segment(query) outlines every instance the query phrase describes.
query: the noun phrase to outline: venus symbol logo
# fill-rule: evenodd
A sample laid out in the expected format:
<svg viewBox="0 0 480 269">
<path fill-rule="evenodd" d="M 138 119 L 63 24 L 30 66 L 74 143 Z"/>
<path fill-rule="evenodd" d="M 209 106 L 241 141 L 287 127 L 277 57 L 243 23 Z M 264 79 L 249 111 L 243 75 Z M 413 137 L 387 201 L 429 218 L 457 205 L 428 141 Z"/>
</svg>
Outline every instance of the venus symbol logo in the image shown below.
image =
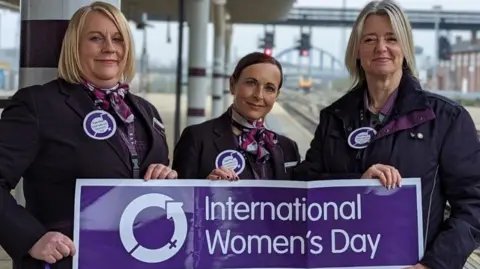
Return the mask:
<svg viewBox="0 0 480 269">
<path fill-rule="evenodd" d="M 155 193 L 151 193 L 140 196 L 127 205 L 121 217 L 120 222 L 119 230 L 122 243 L 127 252 L 137 260 L 147 263 L 159 263 L 168 260 L 178 252 L 185 242 L 188 230 L 188 226 L 187 219 L 182 207 L 183 202 L 176 202 L 170 197 L 163 194 Z M 134 223 L 136 218 L 140 212 L 149 207 L 158 207 L 165 210 L 167 218 L 172 220 L 174 224 L 174 231 L 172 236 L 168 243 L 162 247 L 155 249 L 149 249 L 139 244 L 134 235 Z"/>
<path fill-rule="evenodd" d="M 83 126 L 85 133 L 91 138 L 98 140 L 104 140 L 108 139 L 114 135 L 116 131 L 117 125 L 116 127 L 116 122 L 112 115 L 105 111 L 101 110 L 94 110 L 86 115 L 84 119 Z"/>
<path fill-rule="evenodd" d="M 348 137 L 348 142 L 349 146 L 355 149 L 362 149 L 367 147 L 369 143 L 373 140 L 376 134 L 376 130 L 370 127 L 361 127 L 351 132 L 349 136 Z"/>
</svg>

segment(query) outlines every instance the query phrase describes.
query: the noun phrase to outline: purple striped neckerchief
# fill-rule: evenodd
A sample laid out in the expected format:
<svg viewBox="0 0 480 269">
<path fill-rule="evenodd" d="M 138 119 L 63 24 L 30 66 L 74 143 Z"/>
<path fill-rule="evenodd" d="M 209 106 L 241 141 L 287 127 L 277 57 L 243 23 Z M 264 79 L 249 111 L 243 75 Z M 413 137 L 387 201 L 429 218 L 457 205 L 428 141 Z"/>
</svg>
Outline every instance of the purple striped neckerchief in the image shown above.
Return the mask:
<svg viewBox="0 0 480 269">
<path fill-rule="evenodd" d="M 241 132 L 237 137 L 239 145 L 244 151 L 256 156 L 256 161 L 261 163 L 267 161 L 269 158 L 271 149 L 278 143 L 277 138 L 275 133 L 265 127 L 263 119 L 260 119 L 254 122 L 249 121 L 237 112 L 232 105 L 231 110 L 232 125 L 236 128 Z"/>
<path fill-rule="evenodd" d="M 85 80 L 83 84 L 88 89 L 95 99 L 101 100 L 100 106 L 103 110 L 108 111 L 111 107 L 122 121 L 128 124 L 134 122 L 134 116 L 130 108 L 126 103 L 124 99 L 129 90 L 129 85 L 127 84 L 119 83 L 112 88 L 104 89 L 97 87 L 91 83 Z"/>
</svg>

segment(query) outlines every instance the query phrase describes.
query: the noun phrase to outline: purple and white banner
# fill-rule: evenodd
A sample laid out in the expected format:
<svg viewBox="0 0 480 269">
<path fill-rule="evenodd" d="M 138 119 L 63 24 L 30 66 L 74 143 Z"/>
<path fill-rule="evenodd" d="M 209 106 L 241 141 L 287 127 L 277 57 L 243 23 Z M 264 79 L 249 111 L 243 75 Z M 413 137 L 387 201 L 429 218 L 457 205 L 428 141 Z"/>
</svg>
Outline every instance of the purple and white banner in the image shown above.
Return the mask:
<svg viewBox="0 0 480 269">
<path fill-rule="evenodd" d="M 200 180 L 155 180 L 147 182 L 140 180 L 85 179 L 77 181 L 75 209 L 74 241 L 77 247 L 77 253 L 74 258 L 74 269 L 103 269 L 107 268 L 124 269 L 173 269 L 302 268 L 383 268 L 401 268 L 415 264 L 423 256 L 423 242 L 421 188 L 420 179 L 404 179 L 402 187 L 390 190 L 380 186 L 377 180 L 341 180 L 308 182 L 240 180 L 236 182 Z"/>
</svg>

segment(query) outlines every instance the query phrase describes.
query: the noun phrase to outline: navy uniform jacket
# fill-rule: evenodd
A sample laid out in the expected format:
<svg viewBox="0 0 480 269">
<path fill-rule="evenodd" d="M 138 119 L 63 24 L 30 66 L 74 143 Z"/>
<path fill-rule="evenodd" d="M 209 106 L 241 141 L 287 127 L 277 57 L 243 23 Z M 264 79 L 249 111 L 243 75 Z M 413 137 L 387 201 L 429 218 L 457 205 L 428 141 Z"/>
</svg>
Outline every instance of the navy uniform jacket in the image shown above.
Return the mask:
<svg viewBox="0 0 480 269">
<path fill-rule="evenodd" d="M 392 166 L 398 169 L 403 178 L 421 177 L 424 235 L 426 248 L 424 257 L 419 261 L 431 269 L 462 269 L 469 255 L 479 246 L 480 238 L 480 145 L 474 123 L 468 112 L 460 105 L 444 97 L 422 90 L 417 80 L 408 74 L 404 74 L 398 90 L 398 94 L 391 116 L 379 131 L 375 139 L 363 151 L 349 147 L 347 140 L 350 133 L 361 126 L 359 112 L 364 103 L 364 86 L 354 89 L 328 107 L 320 112 L 320 122 L 304 162 L 297 167 L 295 173 L 296 177 L 314 180 L 329 179 L 346 179 L 359 178 L 371 166 L 378 163 Z M 452 210 L 450 218 L 444 222 L 444 212 L 447 200 L 451 206 Z"/>
<path fill-rule="evenodd" d="M 239 150 L 235 137 L 232 130 L 231 119 L 229 113 L 225 113 L 221 116 L 197 125 L 193 125 L 185 128 L 175 148 L 174 153 L 172 168 L 176 170 L 180 179 L 204 179 L 216 168 L 215 161 L 218 155 L 225 150 Z M 274 179 L 279 180 L 291 180 L 293 169 L 301 160 L 296 142 L 282 135 L 278 135 L 278 142 L 272 153 L 272 158 Z M 252 169 L 247 160 L 246 167 L 240 175 L 240 179 L 256 179 Z"/>
<path fill-rule="evenodd" d="M 0 122 L 0 244 L 13 259 L 17 269 L 42 268 L 40 262 L 33 259 L 28 255 L 29 248 L 48 231 L 58 231 L 70 237 L 73 233 L 74 195 L 76 178 L 133 178 L 129 155 L 125 153 L 122 142 L 117 134 L 105 141 L 95 140 L 87 136 L 83 129 L 84 116 L 95 109 L 94 103 L 82 85 L 72 85 L 59 78 L 44 85 L 33 86 L 18 90 L 3 112 Z M 129 93 L 127 97 L 137 121 L 141 121 L 144 130 L 152 143 L 140 165 L 140 174 L 142 178 L 149 164 L 156 163 L 169 164 L 168 151 L 164 133 L 154 126 L 153 119 L 161 120 L 157 110 L 146 100 Z M 17 184 L 23 176 L 26 205 L 26 209 L 17 205 L 10 192 Z M 71 258 L 66 258 L 52 265 L 50 269 L 63 269 L 71 268 Z"/>
</svg>

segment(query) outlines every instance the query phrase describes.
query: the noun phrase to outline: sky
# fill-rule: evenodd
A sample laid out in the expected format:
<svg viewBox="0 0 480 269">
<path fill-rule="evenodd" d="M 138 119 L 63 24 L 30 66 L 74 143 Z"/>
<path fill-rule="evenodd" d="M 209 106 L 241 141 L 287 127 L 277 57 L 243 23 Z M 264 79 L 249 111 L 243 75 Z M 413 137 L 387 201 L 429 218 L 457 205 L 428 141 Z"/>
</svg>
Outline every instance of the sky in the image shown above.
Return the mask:
<svg viewBox="0 0 480 269">
<path fill-rule="evenodd" d="M 171 43 L 167 43 L 167 24 L 162 22 L 152 22 L 153 27 L 148 29 L 147 34 L 148 38 L 147 49 L 152 61 L 163 64 L 170 64 L 176 61 L 177 49 L 178 27 L 177 23 L 170 23 Z M 263 25 L 234 25 L 232 41 L 232 58 L 236 59 L 252 51 L 257 51 L 258 38 L 263 35 Z M 345 33 L 347 40 L 350 33 L 350 29 L 314 27 L 311 39 L 313 44 L 334 55 L 340 59 L 343 59 L 341 35 Z M 396 0 L 405 9 L 422 9 L 431 10 L 434 5 L 441 5 L 444 10 L 457 10 L 480 11 L 479 0 Z M 19 26 L 19 14 L 7 11 L 0 11 L 0 46 L 4 48 L 18 46 Z M 276 46 L 274 53 L 293 46 L 293 38 L 299 35 L 300 27 L 277 27 L 275 40 Z M 428 53 L 432 53 L 434 44 L 434 32 L 425 30 L 414 30 L 414 41 L 416 45 L 421 45 Z M 341 7 L 343 1 L 337 0 L 297 0 L 296 7 Z M 207 58 L 209 62 L 213 62 L 213 25 L 210 23 L 208 37 Z M 133 31 L 136 49 L 139 56 L 142 45 L 142 33 L 135 29 Z M 347 0 L 346 7 L 360 8 L 366 4 L 369 0 Z M 185 29 L 184 58 L 186 58 L 188 47 L 188 29 Z M 470 32 L 451 32 L 452 40 L 457 35 L 461 35 L 465 38 L 469 38 Z"/>
</svg>

